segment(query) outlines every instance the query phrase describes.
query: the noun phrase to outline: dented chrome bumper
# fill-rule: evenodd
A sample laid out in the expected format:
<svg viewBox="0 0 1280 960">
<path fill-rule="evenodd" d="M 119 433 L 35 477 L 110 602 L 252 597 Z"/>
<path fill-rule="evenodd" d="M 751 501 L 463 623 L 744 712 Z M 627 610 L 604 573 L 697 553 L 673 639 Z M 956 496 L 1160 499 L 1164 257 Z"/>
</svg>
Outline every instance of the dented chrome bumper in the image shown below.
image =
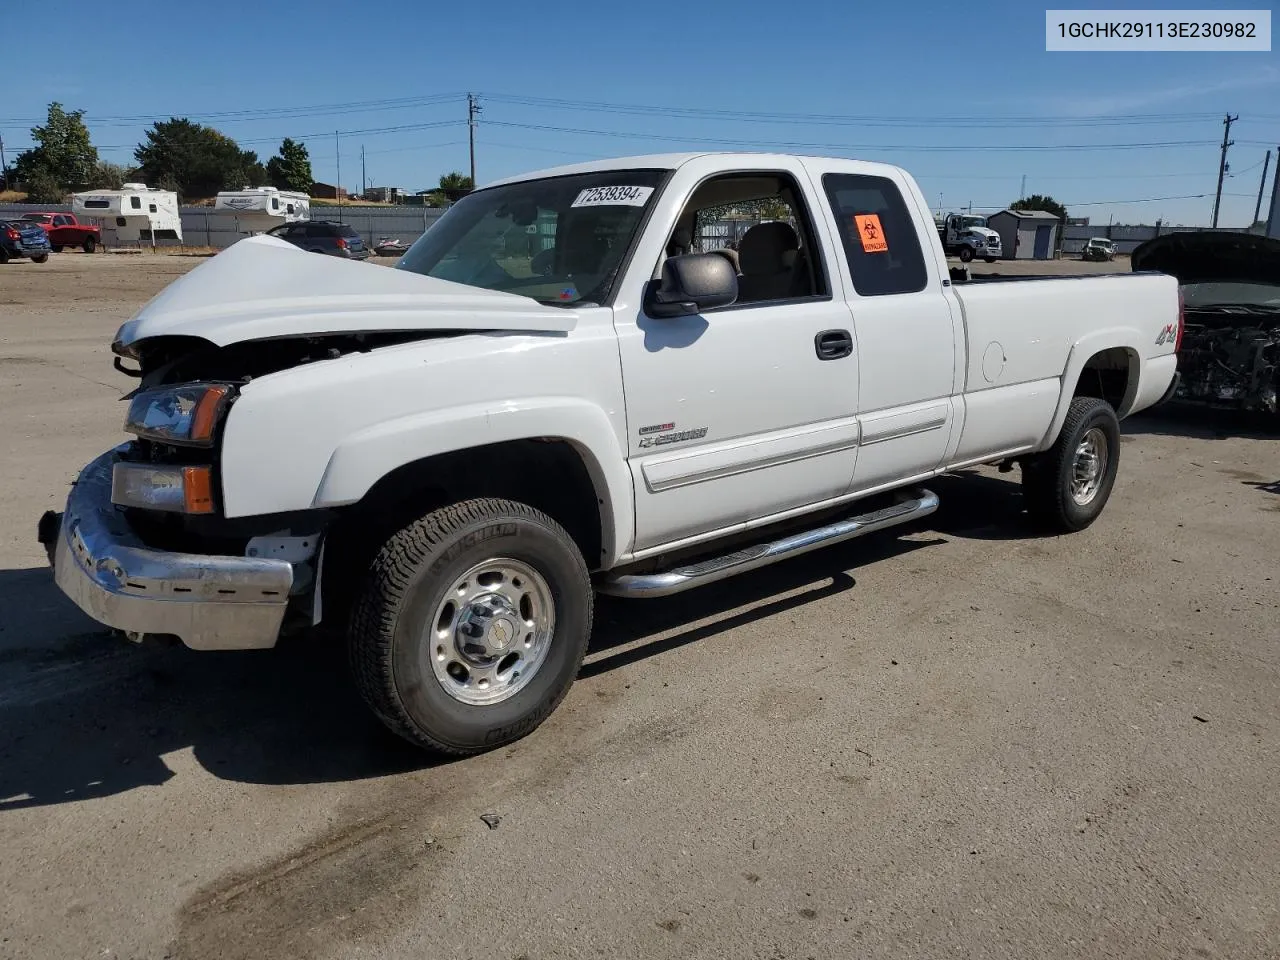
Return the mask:
<svg viewBox="0 0 1280 960">
<path fill-rule="evenodd" d="M 293 580 L 293 566 L 285 560 L 167 552 L 148 548 L 132 533 L 122 513 L 111 502 L 112 467 L 119 450 L 112 450 L 85 466 L 69 495 L 63 515 L 46 515 L 40 526 L 40 538 L 51 551 L 56 584 L 90 617 L 138 638 L 150 634 L 177 636 L 192 649 L 213 650 L 268 648 L 277 642 Z"/>
</svg>

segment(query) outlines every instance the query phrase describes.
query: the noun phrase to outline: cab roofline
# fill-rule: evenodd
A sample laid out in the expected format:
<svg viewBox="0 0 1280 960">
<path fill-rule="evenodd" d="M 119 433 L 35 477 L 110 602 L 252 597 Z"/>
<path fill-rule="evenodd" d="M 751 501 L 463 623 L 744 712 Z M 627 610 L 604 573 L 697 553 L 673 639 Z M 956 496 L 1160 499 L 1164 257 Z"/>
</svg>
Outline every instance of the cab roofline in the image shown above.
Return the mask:
<svg viewBox="0 0 1280 960">
<path fill-rule="evenodd" d="M 828 157 L 772 151 L 699 151 L 694 152 L 654 154 L 609 158 L 530 171 L 488 182 L 477 188 L 478 191 L 497 186 L 531 180 L 590 173 L 632 169 L 651 169 L 674 170 L 693 160 L 705 157 L 718 157 L 727 161 L 740 160 L 752 167 L 773 159 L 841 161 L 863 163 L 894 170 L 894 165 L 876 161 L 863 161 L 847 157 Z"/>
</svg>

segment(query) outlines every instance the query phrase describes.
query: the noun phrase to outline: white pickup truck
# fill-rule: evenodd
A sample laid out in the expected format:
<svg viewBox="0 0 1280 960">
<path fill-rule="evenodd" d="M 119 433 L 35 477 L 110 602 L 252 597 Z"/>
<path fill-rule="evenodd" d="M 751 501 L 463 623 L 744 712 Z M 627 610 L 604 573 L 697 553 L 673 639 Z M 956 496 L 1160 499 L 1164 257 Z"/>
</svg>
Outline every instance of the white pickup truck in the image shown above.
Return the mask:
<svg viewBox="0 0 1280 960">
<path fill-rule="evenodd" d="M 1157 403 L 1172 391 L 1182 322 L 1176 279 L 1160 274 L 967 280 L 950 272 L 924 196 L 902 168 L 848 160 L 765 154 L 655 155 L 564 167 L 499 182 L 464 197 L 391 268 L 312 255 L 268 236 L 244 239 L 167 287 L 117 332 L 115 365 L 139 377 L 124 428 L 133 437 L 83 468 L 62 513 L 47 512 L 39 526 L 61 589 L 91 616 L 136 640 L 164 634 L 199 650 L 271 648 L 284 632 L 325 624 L 345 631 L 355 680 L 368 703 L 393 731 L 428 749 L 464 755 L 523 737 L 553 712 L 577 674 L 591 633 L 594 591 L 639 598 L 670 594 L 932 513 L 939 500 L 919 484 L 968 464 L 1020 465 L 1028 514 L 1050 530 L 1079 531 L 1097 518 L 1112 491 L 1120 451 L 1117 419 Z M 773 215 L 748 229 L 736 247 L 717 247 L 728 212 L 755 206 Z"/>
</svg>

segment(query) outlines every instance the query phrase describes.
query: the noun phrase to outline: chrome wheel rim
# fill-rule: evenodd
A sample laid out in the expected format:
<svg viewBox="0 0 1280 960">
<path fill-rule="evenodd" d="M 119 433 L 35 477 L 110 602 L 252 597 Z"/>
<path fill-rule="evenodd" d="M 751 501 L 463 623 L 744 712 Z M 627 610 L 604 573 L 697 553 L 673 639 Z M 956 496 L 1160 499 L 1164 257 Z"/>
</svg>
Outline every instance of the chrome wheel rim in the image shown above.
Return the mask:
<svg viewBox="0 0 1280 960">
<path fill-rule="evenodd" d="M 555 627 L 555 609 L 551 590 L 545 579 L 527 563 L 509 558 L 496 558 L 477 564 L 456 578 L 438 605 L 424 635 L 423 646 L 437 681 L 448 694 L 462 703 L 478 706 L 491 705 L 512 697 L 531 682 L 547 657 Z"/>
<path fill-rule="evenodd" d="M 1093 427 L 1086 432 L 1077 446 L 1073 460 L 1070 493 L 1072 499 L 1077 505 L 1085 506 L 1095 498 L 1101 486 L 1108 464 L 1108 443 L 1104 431 L 1098 427 Z"/>
</svg>

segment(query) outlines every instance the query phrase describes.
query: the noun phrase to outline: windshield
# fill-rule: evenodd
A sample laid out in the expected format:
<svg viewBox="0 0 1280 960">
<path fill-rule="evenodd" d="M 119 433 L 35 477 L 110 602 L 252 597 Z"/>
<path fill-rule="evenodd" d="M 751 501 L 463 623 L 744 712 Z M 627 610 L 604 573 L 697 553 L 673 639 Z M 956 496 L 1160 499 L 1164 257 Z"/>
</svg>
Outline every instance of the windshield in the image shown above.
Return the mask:
<svg viewBox="0 0 1280 960">
<path fill-rule="evenodd" d="M 462 198 L 406 251 L 396 268 L 492 290 L 516 293 L 549 304 L 568 305 L 584 302 L 600 302 L 608 297 L 623 258 L 665 172 L 656 170 L 612 171 L 527 181 L 481 190 Z"/>
<path fill-rule="evenodd" d="M 1226 304 L 1255 306 L 1280 309 L 1280 283 L 1231 282 L 1207 282 L 1188 284 L 1181 287 L 1185 306 L 1190 309 Z"/>
<path fill-rule="evenodd" d="M 984 217 L 974 216 L 960 217 L 959 229 L 981 228 L 986 227 L 986 221 Z"/>
</svg>

